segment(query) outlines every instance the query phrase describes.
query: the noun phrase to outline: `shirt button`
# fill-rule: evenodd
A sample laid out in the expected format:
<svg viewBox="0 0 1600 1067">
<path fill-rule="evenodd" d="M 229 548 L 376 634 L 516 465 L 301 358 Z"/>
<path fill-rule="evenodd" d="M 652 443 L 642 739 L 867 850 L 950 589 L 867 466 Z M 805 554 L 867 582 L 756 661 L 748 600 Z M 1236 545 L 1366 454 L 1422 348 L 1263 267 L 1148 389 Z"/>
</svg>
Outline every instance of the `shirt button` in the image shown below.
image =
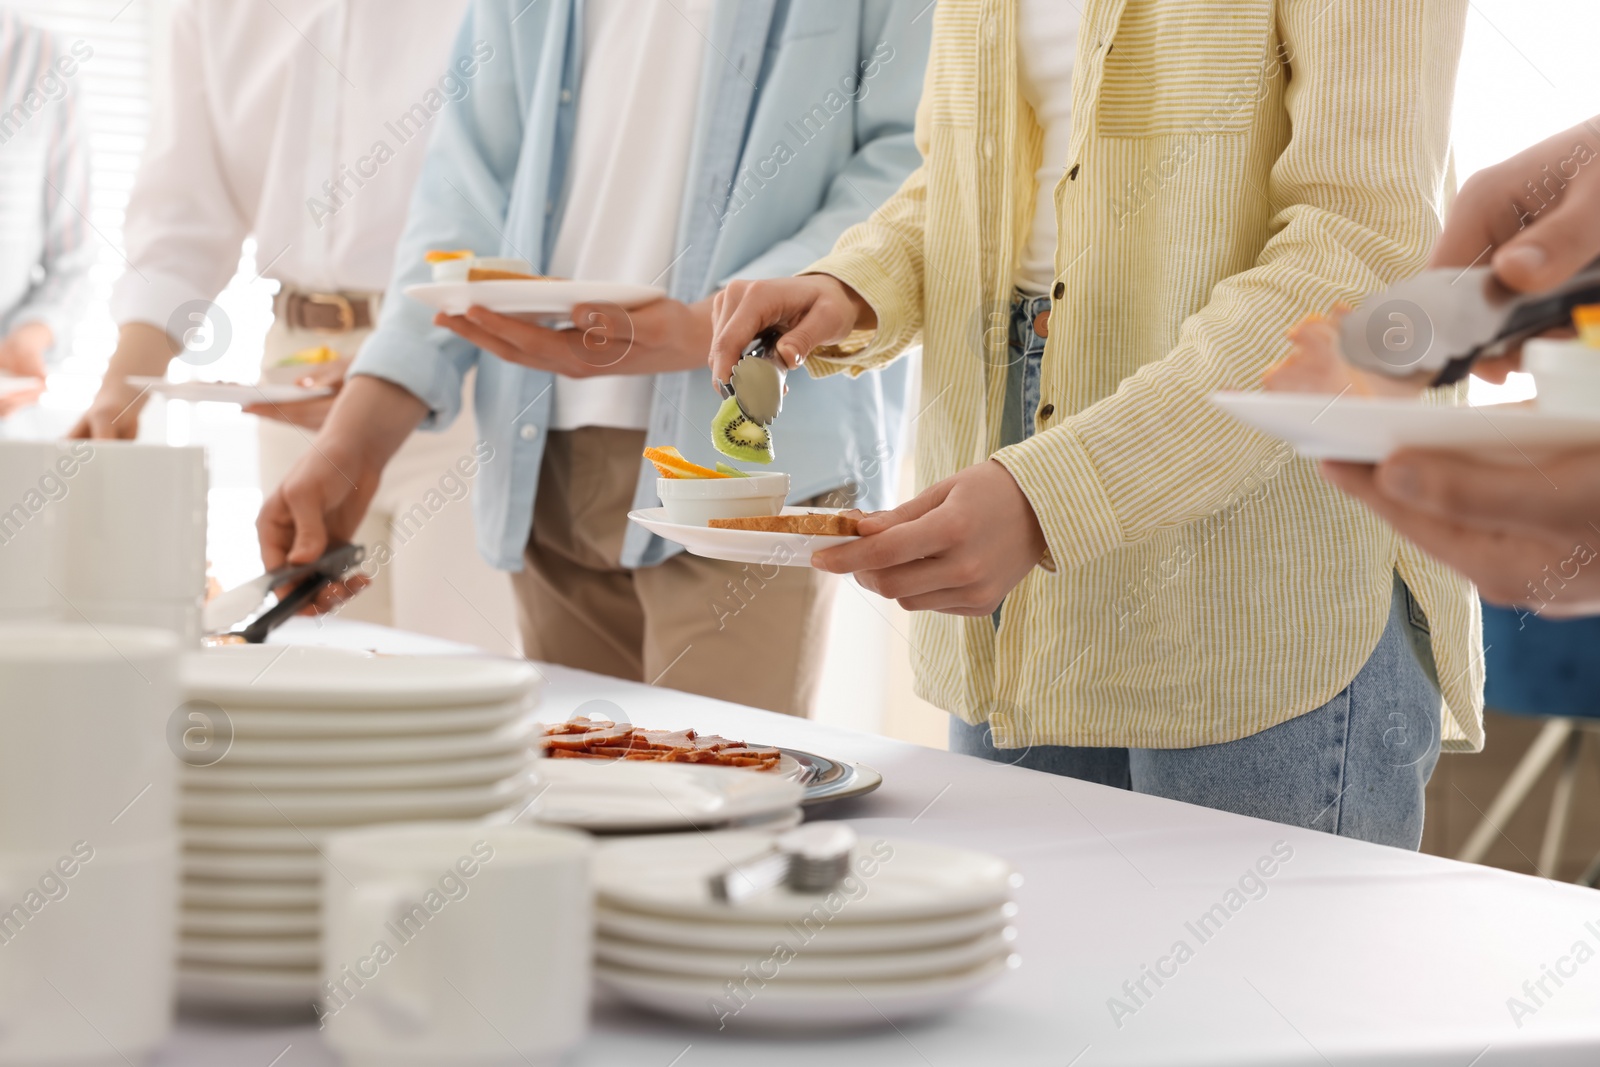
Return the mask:
<svg viewBox="0 0 1600 1067">
<path fill-rule="evenodd" d="M 1038 410 L 1038 419 L 1042 421 L 1047 420 L 1053 415 L 1055 409 L 1053 404 L 1047 402 Z"/>
<path fill-rule="evenodd" d="M 995 143 L 993 137 L 986 137 L 982 146 L 982 153 L 986 159 L 992 159 L 995 151 Z"/>
<path fill-rule="evenodd" d="M 1079 164 L 1074 164 L 1068 172 L 1067 176 L 1069 180 L 1075 180 L 1078 175 L 1080 169 Z"/>
<path fill-rule="evenodd" d="M 532 441 L 537 437 L 538 431 L 536 425 L 529 423 L 521 426 L 519 430 L 519 435 L 523 441 Z"/>
<path fill-rule="evenodd" d="M 570 103 L 573 95 L 570 88 L 561 90 L 560 99 L 562 103 Z"/>
<path fill-rule="evenodd" d="M 545 206 L 545 214 L 548 215 L 552 214 L 554 205 L 552 200 L 547 199 Z"/>
<path fill-rule="evenodd" d="M 1052 290 L 1052 297 L 1056 300 L 1060 300 L 1064 297 L 1065 287 L 1063 282 L 1057 281 Z"/>
<path fill-rule="evenodd" d="M 997 25 L 998 21 L 995 16 L 989 16 L 985 21 L 984 26 L 985 34 L 990 40 L 994 40 L 997 36 L 998 29 Z"/>
</svg>

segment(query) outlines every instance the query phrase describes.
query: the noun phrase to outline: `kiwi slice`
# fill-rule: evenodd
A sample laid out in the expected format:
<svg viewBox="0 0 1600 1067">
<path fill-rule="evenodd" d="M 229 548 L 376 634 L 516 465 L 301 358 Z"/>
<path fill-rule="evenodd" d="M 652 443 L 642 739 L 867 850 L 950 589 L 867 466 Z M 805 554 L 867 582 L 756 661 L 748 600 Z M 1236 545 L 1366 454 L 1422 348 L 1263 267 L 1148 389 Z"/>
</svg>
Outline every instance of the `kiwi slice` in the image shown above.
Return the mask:
<svg viewBox="0 0 1600 1067">
<path fill-rule="evenodd" d="M 733 459 L 763 464 L 771 463 L 775 457 L 767 428 L 746 417 L 740 409 L 734 397 L 727 397 L 712 420 L 712 443 L 717 450 Z"/>
<path fill-rule="evenodd" d="M 716 471 L 731 477 L 746 478 L 751 477 L 748 473 L 740 470 L 722 461 L 718 461 L 715 466 Z"/>
</svg>

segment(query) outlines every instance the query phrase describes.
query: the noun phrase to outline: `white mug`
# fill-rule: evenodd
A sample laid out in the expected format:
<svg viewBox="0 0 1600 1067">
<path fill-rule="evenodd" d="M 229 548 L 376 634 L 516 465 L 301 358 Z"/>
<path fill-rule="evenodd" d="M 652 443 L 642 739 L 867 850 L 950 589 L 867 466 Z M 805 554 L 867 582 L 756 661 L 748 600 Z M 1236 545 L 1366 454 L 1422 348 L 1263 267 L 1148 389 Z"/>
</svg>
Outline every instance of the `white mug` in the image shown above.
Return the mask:
<svg viewBox="0 0 1600 1067">
<path fill-rule="evenodd" d="M 0 855 L 0 1067 L 47 1064 L 57 1067 L 119 1067 L 144 1062 L 169 1031 L 172 1011 L 177 915 L 177 840 L 118 848 L 83 837 L 46 853 Z"/>
<path fill-rule="evenodd" d="M 468 823 L 429 823 L 371 828 L 330 836 L 325 843 L 322 1021 L 328 1041 L 351 1067 L 448 1067 L 503 1067 L 553 1064 L 584 1035 L 588 1020 L 593 929 L 590 838 L 562 829 Z"/>
<path fill-rule="evenodd" d="M 164 842 L 176 834 L 176 786 L 179 761 L 167 741 L 169 723 L 182 704 L 178 638 L 164 630 L 59 623 L 0 624 L 0 812 L 0 854 L 55 852 L 82 838 L 102 847 Z"/>
</svg>

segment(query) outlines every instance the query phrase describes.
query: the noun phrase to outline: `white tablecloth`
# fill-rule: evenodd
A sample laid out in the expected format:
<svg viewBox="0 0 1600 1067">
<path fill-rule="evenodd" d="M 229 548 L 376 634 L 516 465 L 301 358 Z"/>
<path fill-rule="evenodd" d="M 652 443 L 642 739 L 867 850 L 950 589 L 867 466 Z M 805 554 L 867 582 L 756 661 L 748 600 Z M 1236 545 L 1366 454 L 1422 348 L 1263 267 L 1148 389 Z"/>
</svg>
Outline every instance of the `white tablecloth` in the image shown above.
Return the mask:
<svg viewBox="0 0 1600 1067">
<path fill-rule="evenodd" d="M 867 833 L 934 840 L 997 852 L 1023 872 L 1017 947 L 1024 963 L 964 1010 L 919 1025 L 846 1036 L 762 1040 L 691 1028 L 613 1004 L 598 1004 L 592 1034 L 565 1062 L 573 1067 L 769 1067 L 872 1064 L 914 1067 L 1163 1065 L 1433 1064 L 1456 1067 L 1600 1064 L 1600 892 L 1298 830 L 565 669 L 546 668 L 548 714 L 563 718 L 588 699 L 609 699 L 642 726 L 698 729 L 865 762 L 885 775 L 879 792 L 825 809 L 827 817 L 848 819 Z M 173 1067 L 320 1067 L 337 1063 L 312 1026 L 253 1028 L 185 1020 L 156 1062 Z M 442 644 L 359 624 L 296 624 L 288 638 L 395 651 L 448 651 Z M 1228 895 L 1275 847 L 1293 852 L 1253 893 Z M 1162 985 L 1146 976 L 1181 940 L 1192 950 L 1183 963 L 1164 962 Z M 1235 910 L 1197 936 L 1200 917 L 1219 903 Z"/>
</svg>

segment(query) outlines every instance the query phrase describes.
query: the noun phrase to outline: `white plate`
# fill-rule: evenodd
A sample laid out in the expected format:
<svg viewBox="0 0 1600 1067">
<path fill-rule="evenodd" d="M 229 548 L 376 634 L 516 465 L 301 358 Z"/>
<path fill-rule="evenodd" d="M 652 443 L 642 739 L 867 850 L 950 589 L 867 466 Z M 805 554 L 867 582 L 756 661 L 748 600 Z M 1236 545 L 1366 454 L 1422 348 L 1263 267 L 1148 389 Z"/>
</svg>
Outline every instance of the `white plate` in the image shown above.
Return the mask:
<svg viewBox="0 0 1600 1067">
<path fill-rule="evenodd" d="M 184 680 L 190 698 L 219 702 L 231 712 L 233 708 L 430 709 L 500 703 L 530 696 L 539 680 L 537 669 L 525 661 L 485 656 L 381 656 L 311 646 L 245 645 L 212 648 L 186 658 Z"/>
<path fill-rule="evenodd" d="M 905 951 L 834 954 L 815 954 L 799 935 L 773 941 L 762 949 L 734 953 L 702 951 L 601 937 L 596 940 L 596 960 L 607 964 L 686 977 L 702 977 L 739 981 L 744 973 L 766 974 L 775 964 L 779 967 L 776 982 L 806 981 L 831 982 L 902 979 L 967 970 L 1010 952 L 1015 929 L 1007 928 L 955 943 Z"/>
<path fill-rule="evenodd" d="M 258 737 L 251 731 L 238 731 L 223 760 L 215 766 L 232 765 L 267 766 L 288 765 L 298 767 L 423 762 L 493 756 L 525 751 L 540 735 L 539 724 L 529 715 L 516 721 L 490 729 L 441 735 L 403 736 L 382 735 L 351 738 L 324 736 L 286 740 L 274 736 Z M 294 712 L 295 716 L 311 717 L 306 712 Z M 406 715 L 424 715 L 429 713 L 410 712 Z M 469 708 L 459 714 L 475 714 Z M 374 713 L 346 713 L 360 716 Z"/>
<path fill-rule="evenodd" d="M 609 832 L 716 826 L 736 820 L 758 818 L 798 809 L 804 791 L 799 782 L 774 772 L 754 772 L 740 768 L 622 760 L 552 759 L 539 761 L 540 796 L 532 817 L 542 823 Z"/>
<path fill-rule="evenodd" d="M 859 539 L 851 536 L 829 536 L 722 529 L 673 523 L 667 520 L 665 508 L 638 509 L 629 513 L 629 519 L 661 537 L 682 545 L 693 554 L 712 559 L 753 564 L 808 567 L 813 552 Z M 834 509 L 784 507 L 782 514 L 837 514 Z"/>
<path fill-rule="evenodd" d="M 318 973 L 316 969 L 296 969 L 244 968 L 180 963 L 178 970 L 178 997 L 186 1006 L 260 1010 L 309 1008 L 317 999 Z"/>
<path fill-rule="evenodd" d="M 302 938 L 272 937 L 251 938 L 195 937 L 186 935 L 179 938 L 179 957 L 182 964 L 217 964 L 250 967 L 315 968 L 320 966 L 320 938 L 314 936 Z"/>
<path fill-rule="evenodd" d="M 502 703 L 430 710 L 366 711 L 303 709 L 282 710 L 226 708 L 236 739 L 309 739 L 334 738 L 388 740 L 406 739 L 417 744 L 434 741 L 436 735 L 472 735 L 494 730 L 527 716 L 526 700 L 518 699 Z"/>
<path fill-rule="evenodd" d="M 526 800 L 533 792 L 532 775 L 522 775 L 486 786 L 408 790 L 369 790 L 357 791 L 237 793 L 186 788 L 180 803 L 183 821 L 214 825 L 355 824 L 411 818 L 422 820 L 484 816 Z"/>
<path fill-rule="evenodd" d="M 320 912 L 314 910 L 294 911 L 206 909 L 185 906 L 180 919 L 184 935 L 203 937 L 260 937 L 283 936 L 301 938 L 315 938 L 320 936 L 321 926 Z"/>
<path fill-rule="evenodd" d="M 294 883 L 318 879 L 322 876 L 323 860 L 319 853 L 310 849 L 299 852 L 258 853 L 234 851 L 207 852 L 185 849 L 181 861 L 181 869 L 185 877 L 222 880 L 284 882 Z"/>
<path fill-rule="evenodd" d="M 1292 444 L 1302 457 L 1376 463 L 1403 447 L 1456 450 L 1498 458 L 1504 463 L 1526 464 L 1521 450 L 1546 450 L 1600 444 L 1600 419 L 1552 415 L 1523 404 L 1446 407 L 1402 399 L 1259 392 L 1216 392 L 1210 398 L 1222 410 L 1254 428 Z"/>
<path fill-rule="evenodd" d="M 270 766 L 234 765 L 228 757 L 209 767 L 182 769 L 183 786 L 210 790 L 252 792 L 258 787 L 265 790 L 333 790 L 383 788 L 424 788 L 494 782 L 528 770 L 535 757 L 531 748 L 523 752 L 476 758 L 415 763 L 309 766 Z"/>
<path fill-rule="evenodd" d="M 288 826 L 234 825 L 211 826 L 185 823 L 180 828 L 180 835 L 185 847 L 200 850 L 258 852 L 309 850 L 321 847 L 324 837 L 338 829 L 317 826 L 295 827 Z"/>
<path fill-rule="evenodd" d="M 334 389 L 327 387 L 306 387 L 290 384 L 261 383 L 257 384 L 195 381 L 187 382 L 169 382 L 163 378 L 143 376 L 129 376 L 127 380 L 133 386 L 163 395 L 169 399 L 193 402 L 216 402 L 242 405 L 292 403 L 333 395 Z"/>
<path fill-rule="evenodd" d="M 651 914 L 724 920 L 802 922 L 827 900 L 822 894 L 798 894 L 783 887 L 755 896 L 735 906 L 713 900 L 705 888 L 709 876 L 766 853 L 774 836 L 752 831 L 731 831 L 706 834 L 679 834 L 633 839 L 601 846 L 596 855 L 594 873 L 597 896 L 606 905 Z M 949 916 L 1006 903 L 1017 877 L 1010 865 L 999 857 L 925 842 L 864 837 L 855 849 L 856 891 L 842 887 L 834 893 L 839 903 L 819 925 L 867 923 Z"/>
<path fill-rule="evenodd" d="M 830 923 L 818 929 L 801 929 L 812 936 L 805 946 L 809 953 L 900 951 L 955 942 L 1004 929 L 1017 913 L 1016 904 L 1009 902 L 1000 906 L 936 919 L 860 924 Z M 777 941 L 796 937 L 794 928 L 786 924 L 750 922 L 725 918 L 710 922 L 664 917 L 601 906 L 596 909 L 597 929 L 603 935 L 709 951 L 719 950 L 744 952 L 770 949 Z"/>
<path fill-rule="evenodd" d="M 309 911 L 320 908 L 320 881 L 300 883 L 243 883 L 185 878 L 182 885 L 182 903 L 184 908 L 195 907 L 209 909 Z"/>
<path fill-rule="evenodd" d="M 714 1027 L 760 1030 L 805 1029 L 809 1031 L 871 1027 L 949 1011 L 1013 967 L 1012 956 L 988 961 L 970 970 L 918 980 L 862 981 L 852 983 L 770 982 L 741 1000 L 730 996 L 727 980 L 668 976 L 600 963 L 595 969 L 596 978 L 620 998 L 664 1014 Z"/>
<path fill-rule="evenodd" d="M 546 279 L 534 280 L 505 279 L 473 282 L 448 282 L 417 284 L 405 287 L 404 294 L 438 311 L 458 315 L 475 305 L 519 319 L 539 321 L 555 317 L 566 318 L 579 303 L 611 304 L 626 309 L 635 308 L 666 296 L 666 291 L 658 287 L 627 283 Z"/>
</svg>

